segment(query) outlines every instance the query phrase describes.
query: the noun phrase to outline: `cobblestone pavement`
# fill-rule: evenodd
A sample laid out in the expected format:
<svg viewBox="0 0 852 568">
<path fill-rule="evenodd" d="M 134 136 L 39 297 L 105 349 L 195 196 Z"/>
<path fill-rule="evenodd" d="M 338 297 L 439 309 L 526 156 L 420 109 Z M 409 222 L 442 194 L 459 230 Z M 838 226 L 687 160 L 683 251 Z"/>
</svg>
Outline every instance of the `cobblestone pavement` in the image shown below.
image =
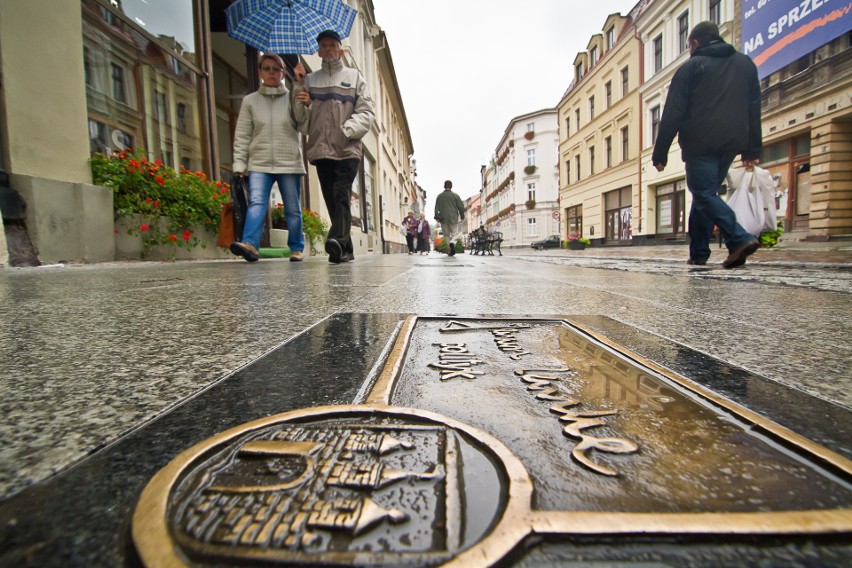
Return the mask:
<svg viewBox="0 0 852 568">
<path fill-rule="evenodd" d="M 347 265 L 332 266 L 320 257 L 299 264 L 270 259 L 252 265 L 239 261 L 113 264 L 0 270 L 0 439 L 0 496 L 12 494 L 63 469 L 181 403 L 336 313 L 451 315 L 601 315 L 696 350 L 846 408 L 852 408 L 852 348 L 848 340 L 852 326 L 852 275 L 849 248 L 758 251 L 745 267 L 728 271 L 720 268 L 694 269 L 685 265 L 685 246 L 573 250 L 569 251 L 505 251 L 505 257 L 366 255 Z"/>
</svg>

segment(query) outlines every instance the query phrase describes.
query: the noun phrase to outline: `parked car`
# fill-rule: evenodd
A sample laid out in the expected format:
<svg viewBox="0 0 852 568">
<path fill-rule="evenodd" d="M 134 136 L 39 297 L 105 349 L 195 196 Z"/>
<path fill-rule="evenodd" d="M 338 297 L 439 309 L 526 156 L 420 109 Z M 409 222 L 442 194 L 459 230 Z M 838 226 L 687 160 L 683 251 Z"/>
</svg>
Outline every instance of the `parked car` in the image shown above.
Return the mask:
<svg viewBox="0 0 852 568">
<path fill-rule="evenodd" d="M 560 248 L 561 239 L 560 235 L 549 235 L 545 240 L 536 241 L 531 243 L 531 247 L 535 250 L 542 250 L 550 248 Z"/>
</svg>

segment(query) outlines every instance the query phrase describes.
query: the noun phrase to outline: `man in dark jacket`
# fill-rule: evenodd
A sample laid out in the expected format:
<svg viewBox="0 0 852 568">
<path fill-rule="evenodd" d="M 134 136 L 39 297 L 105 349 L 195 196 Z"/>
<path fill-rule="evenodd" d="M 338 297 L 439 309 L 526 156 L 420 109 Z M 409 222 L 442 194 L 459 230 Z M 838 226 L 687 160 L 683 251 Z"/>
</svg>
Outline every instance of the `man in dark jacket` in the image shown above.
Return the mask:
<svg viewBox="0 0 852 568">
<path fill-rule="evenodd" d="M 735 155 L 740 154 L 745 167 L 751 170 L 758 161 L 762 145 L 760 118 L 760 86 L 756 67 L 749 57 L 738 52 L 720 37 L 718 27 L 713 22 L 701 22 L 695 26 L 688 37 L 691 58 L 676 71 L 671 83 L 651 161 L 659 172 L 665 168 L 670 147 L 677 133 L 685 165 L 687 185 L 693 197 L 689 220 L 690 248 L 689 264 L 705 265 L 710 255 L 710 241 L 714 224 L 719 227 L 730 253 L 722 264 L 727 269 L 745 264 L 747 257 L 759 248 L 759 242 L 738 224 L 734 212 L 717 194 Z"/>
</svg>

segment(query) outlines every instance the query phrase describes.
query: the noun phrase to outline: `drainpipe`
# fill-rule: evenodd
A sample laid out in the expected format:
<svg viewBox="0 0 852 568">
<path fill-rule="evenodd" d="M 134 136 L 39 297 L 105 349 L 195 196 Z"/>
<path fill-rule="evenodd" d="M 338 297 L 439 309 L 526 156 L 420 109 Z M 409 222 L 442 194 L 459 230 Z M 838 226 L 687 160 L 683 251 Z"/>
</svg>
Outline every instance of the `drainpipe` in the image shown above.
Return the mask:
<svg viewBox="0 0 852 568">
<path fill-rule="evenodd" d="M 642 98 L 640 93 L 639 115 L 638 122 L 639 133 L 638 172 L 638 207 L 639 211 L 638 232 L 642 232 L 643 206 L 642 163 L 642 155 L 643 147 L 642 143 L 643 137 L 643 119 L 644 115 Z M 638 35 L 634 22 L 634 37 L 638 40 L 640 53 L 639 62 L 639 85 L 644 84 L 644 45 L 641 39 Z"/>
</svg>

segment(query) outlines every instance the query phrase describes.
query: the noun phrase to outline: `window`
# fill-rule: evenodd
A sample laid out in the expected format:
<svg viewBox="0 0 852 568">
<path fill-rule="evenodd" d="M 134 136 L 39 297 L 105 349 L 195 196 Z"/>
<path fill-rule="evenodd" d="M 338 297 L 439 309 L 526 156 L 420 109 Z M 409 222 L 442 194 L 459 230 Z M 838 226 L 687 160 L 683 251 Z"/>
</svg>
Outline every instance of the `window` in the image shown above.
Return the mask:
<svg viewBox="0 0 852 568">
<path fill-rule="evenodd" d="M 576 180 L 580 182 L 581 176 L 581 158 L 579 154 L 575 156 L 575 162 Z"/>
<path fill-rule="evenodd" d="M 536 188 L 536 184 L 534 183 L 528 183 L 527 186 L 527 190 L 528 194 L 527 196 L 528 200 L 536 201 L 536 194 L 535 190 Z"/>
<path fill-rule="evenodd" d="M 182 156 L 180 160 L 180 164 L 182 168 L 189 170 L 193 170 L 192 165 L 192 159 L 186 156 Z"/>
<path fill-rule="evenodd" d="M 112 96 L 116 100 L 122 102 L 126 102 L 126 96 L 124 78 L 124 70 L 121 66 L 111 63 Z"/>
<path fill-rule="evenodd" d="M 651 119 L 651 145 L 656 141 L 658 133 L 660 121 L 660 107 L 661 106 L 657 105 L 650 109 Z"/>
<path fill-rule="evenodd" d="M 527 123 L 526 128 L 527 128 L 527 132 L 534 132 L 535 130 L 535 123 L 533 122 L 529 122 L 531 123 Z"/>
<path fill-rule="evenodd" d="M 631 192 L 631 187 L 627 187 L 604 194 L 605 216 L 605 239 L 614 241 L 627 240 L 632 239 L 631 220 L 632 199 Z"/>
<path fill-rule="evenodd" d="M 581 80 L 583 76 L 583 66 L 582 62 L 581 62 L 576 65 L 576 81 L 578 84 Z"/>
<path fill-rule="evenodd" d="M 188 133 L 187 114 L 187 107 L 185 103 L 178 103 L 176 109 L 178 126 L 178 130 L 182 133 Z"/>
<path fill-rule="evenodd" d="M 656 234 L 661 235 L 676 235 L 685 233 L 685 179 L 674 183 L 666 184 L 657 188 L 656 194 L 656 211 L 657 223 Z"/>
<path fill-rule="evenodd" d="M 709 21 L 719 25 L 721 24 L 721 0 L 709 0 Z"/>
<path fill-rule="evenodd" d="M 570 160 L 566 160 L 565 163 L 565 184 L 563 185 L 567 186 L 570 185 L 571 181 L 571 165 Z"/>
<path fill-rule="evenodd" d="M 565 118 L 565 128 L 566 136 L 570 136 L 571 131 L 570 128 L 570 116 L 569 116 Z"/>
<path fill-rule="evenodd" d="M 92 67 L 92 59 L 91 50 L 87 47 L 84 46 L 83 50 L 84 52 L 84 73 L 85 83 L 87 86 L 94 87 L 95 85 L 94 73 Z"/>
<path fill-rule="evenodd" d="M 629 69 L 630 68 L 626 67 L 621 70 L 622 92 L 622 98 L 628 94 L 629 76 Z"/>
<path fill-rule="evenodd" d="M 604 139 L 605 145 L 605 167 L 608 168 L 612 167 L 612 136 L 608 136 Z"/>
<path fill-rule="evenodd" d="M 622 161 L 625 161 L 629 159 L 629 127 L 626 126 L 621 129 Z"/>
<path fill-rule="evenodd" d="M 591 146 L 588 150 L 589 160 L 589 175 L 595 175 L 595 147 Z"/>
<path fill-rule="evenodd" d="M 155 97 L 154 98 L 156 110 L 156 114 L 157 120 L 161 125 L 167 124 L 167 102 L 165 94 L 159 91 L 155 90 L 154 93 Z"/>
<path fill-rule="evenodd" d="M 535 152 L 535 148 L 532 148 L 527 150 L 527 165 L 530 166 L 535 166 L 536 159 Z"/>
<path fill-rule="evenodd" d="M 594 96 L 589 97 L 589 113 L 590 121 L 594 120 L 595 113 Z"/>
<path fill-rule="evenodd" d="M 578 132 L 580 128 L 580 110 L 578 107 L 575 111 L 575 112 L 576 125 Z"/>
<path fill-rule="evenodd" d="M 590 66 L 594 66 L 597 63 L 598 59 L 598 51 L 597 46 L 594 46 L 590 51 L 590 57 L 591 61 Z"/>
<path fill-rule="evenodd" d="M 662 56 L 663 46 L 662 33 L 653 40 L 653 44 L 654 64 L 653 62 L 654 73 L 659 72 L 662 68 Z"/>
<path fill-rule="evenodd" d="M 528 222 L 528 230 L 527 235 L 531 237 L 534 237 L 538 235 L 537 230 L 536 220 L 535 218 L 531 218 L 527 220 Z"/>
<path fill-rule="evenodd" d="M 689 27 L 689 22 L 688 11 L 682 14 L 678 19 L 678 53 L 684 53 L 688 48 L 688 40 L 687 42 Z"/>
<path fill-rule="evenodd" d="M 612 101 L 612 84 L 609 80 L 605 85 L 605 108 L 610 108 Z"/>
<path fill-rule="evenodd" d="M 606 48 L 608 52 L 613 46 L 615 42 L 615 37 L 614 26 L 611 26 L 606 32 Z"/>
<path fill-rule="evenodd" d="M 575 232 L 582 235 L 583 231 L 582 210 L 582 205 L 577 205 L 566 209 L 567 231 L 570 233 Z"/>
</svg>

